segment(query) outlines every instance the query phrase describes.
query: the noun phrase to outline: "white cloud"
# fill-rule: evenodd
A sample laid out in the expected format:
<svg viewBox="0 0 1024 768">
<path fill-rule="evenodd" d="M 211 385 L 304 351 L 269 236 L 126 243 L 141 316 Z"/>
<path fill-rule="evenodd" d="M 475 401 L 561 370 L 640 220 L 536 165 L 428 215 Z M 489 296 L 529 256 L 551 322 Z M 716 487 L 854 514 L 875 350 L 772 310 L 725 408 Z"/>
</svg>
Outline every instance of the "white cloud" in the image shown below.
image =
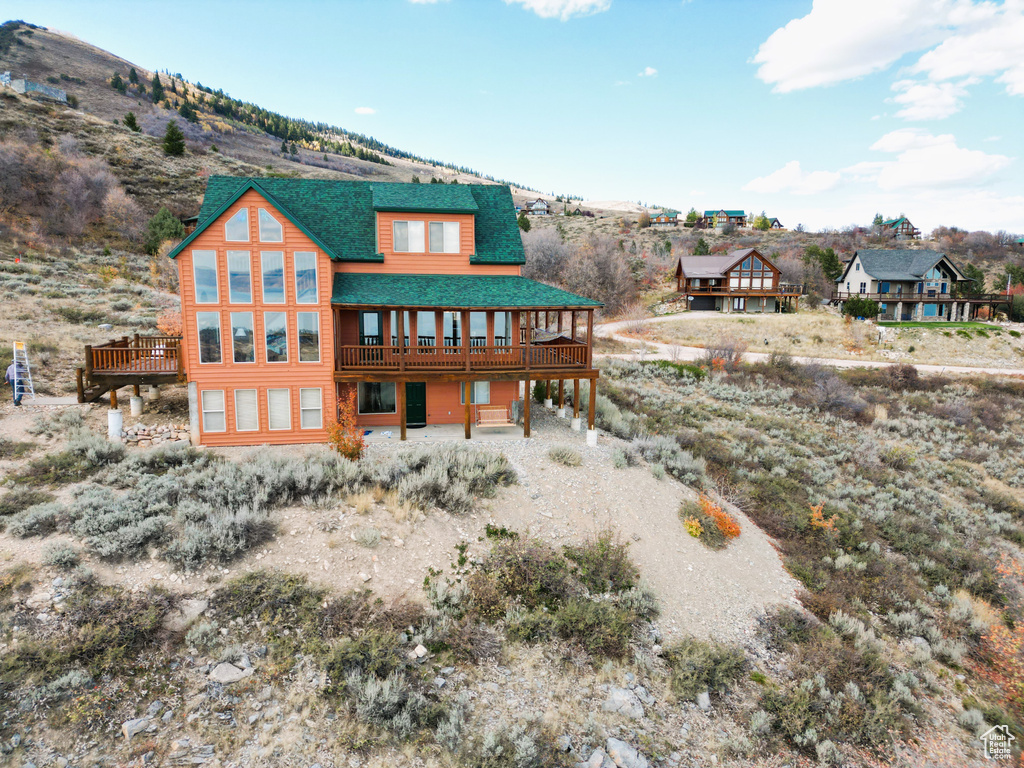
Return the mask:
<svg viewBox="0 0 1024 768">
<path fill-rule="evenodd" d="M 356 114 L 363 115 L 372 115 L 376 113 L 375 109 L 371 107 L 361 106 L 363 107 L 356 107 L 354 111 Z"/>
<path fill-rule="evenodd" d="M 585 16 L 607 11 L 611 5 L 611 0 L 505 0 L 506 4 L 520 4 L 526 9 L 535 13 L 542 18 L 559 18 L 562 22 L 578 16 Z"/>
<path fill-rule="evenodd" d="M 979 83 L 978 78 L 968 78 L 957 83 L 918 81 L 906 79 L 895 82 L 891 88 L 898 93 L 891 100 L 904 107 L 895 113 L 897 117 L 913 121 L 943 119 L 960 111 L 963 105 L 963 99 L 969 95 L 966 87 Z"/>
<path fill-rule="evenodd" d="M 652 77 L 658 75 L 658 70 L 652 67 L 648 66 L 637 75 L 640 77 Z"/>
<path fill-rule="evenodd" d="M 794 160 L 787 163 L 780 169 L 766 176 L 755 178 L 742 188 L 745 191 L 761 193 L 789 192 L 793 194 L 804 195 L 814 194 L 833 189 L 840 181 L 840 172 L 819 171 L 805 172 L 801 169 L 799 161 Z"/>
<path fill-rule="evenodd" d="M 1012 161 L 1011 157 L 958 147 L 953 134 L 933 135 L 920 129 L 899 129 L 883 136 L 871 146 L 872 150 L 897 155 L 893 160 L 863 162 L 842 170 L 844 174 L 857 180 L 874 181 L 880 190 L 931 189 L 980 186 L 997 172 L 1007 167 Z"/>
</svg>

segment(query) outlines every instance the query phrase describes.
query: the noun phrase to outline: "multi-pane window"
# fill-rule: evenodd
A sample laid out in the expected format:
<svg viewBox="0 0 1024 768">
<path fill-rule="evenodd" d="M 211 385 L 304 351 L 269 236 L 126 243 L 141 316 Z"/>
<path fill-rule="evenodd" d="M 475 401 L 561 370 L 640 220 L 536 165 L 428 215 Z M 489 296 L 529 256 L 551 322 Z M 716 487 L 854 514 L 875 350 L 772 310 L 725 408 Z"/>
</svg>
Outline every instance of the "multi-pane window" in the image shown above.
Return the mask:
<svg viewBox="0 0 1024 768">
<path fill-rule="evenodd" d="M 219 302 L 216 256 L 216 251 L 193 251 L 193 273 L 195 289 L 195 299 L 197 303 L 215 303 Z"/>
<path fill-rule="evenodd" d="M 249 242 L 248 208 L 242 208 L 228 219 L 225 224 L 225 240 L 232 242 Z"/>
<path fill-rule="evenodd" d="M 299 358 L 299 362 L 320 362 L 319 323 L 319 314 L 315 312 L 297 312 L 297 319 Z"/>
<path fill-rule="evenodd" d="M 319 429 L 323 427 L 322 408 L 322 391 L 318 388 L 300 388 L 299 392 L 300 408 L 300 429 Z"/>
<path fill-rule="evenodd" d="M 284 252 L 261 252 L 260 257 L 262 293 L 264 303 L 271 304 L 285 304 L 284 265 Z"/>
<path fill-rule="evenodd" d="M 865 282 L 861 282 L 860 285 L 860 292 L 861 294 L 865 294 L 867 289 L 867 283 Z"/>
<path fill-rule="evenodd" d="M 430 238 L 429 249 L 431 253 L 460 253 L 460 222 L 430 222 L 429 227 Z"/>
<path fill-rule="evenodd" d="M 261 207 L 258 211 L 259 239 L 263 242 L 283 242 L 283 226 L 269 212 Z"/>
<path fill-rule="evenodd" d="M 490 404 L 490 382 L 484 381 L 478 381 L 469 383 L 460 387 L 460 403 L 465 404 L 465 390 L 468 385 L 470 388 L 470 400 L 471 404 Z"/>
<path fill-rule="evenodd" d="M 302 304 L 314 304 L 318 302 L 317 269 L 316 252 L 295 252 L 294 257 L 294 262 L 296 289 L 296 302 Z"/>
<path fill-rule="evenodd" d="M 393 226 L 393 251 L 398 252 L 421 253 L 425 252 L 425 226 L 423 221 L 394 221 Z"/>
<path fill-rule="evenodd" d="M 208 432 L 221 432 L 226 431 L 225 404 L 224 390 L 204 390 L 201 394 L 202 413 L 203 431 Z"/>
<path fill-rule="evenodd" d="M 511 346 L 511 312 L 494 312 L 494 344 L 497 346 Z"/>
<path fill-rule="evenodd" d="M 233 362 L 238 363 L 248 363 L 255 362 L 255 353 L 253 323 L 253 314 L 249 312 L 231 312 L 230 316 L 231 322 L 231 333 L 233 352 Z"/>
<path fill-rule="evenodd" d="M 197 333 L 199 345 L 199 355 L 201 363 L 222 363 L 220 312 L 197 312 Z"/>
<path fill-rule="evenodd" d="M 236 431 L 257 431 L 259 426 L 257 389 L 237 389 L 234 391 Z"/>
<path fill-rule="evenodd" d="M 275 431 L 291 429 L 290 390 L 285 388 L 267 390 L 268 410 L 268 428 Z"/>
<path fill-rule="evenodd" d="M 358 402 L 358 410 L 360 414 L 390 414 L 397 412 L 396 399 L 396 384 L 392 382 L 359 382 L 357 386 Z"/>
<path fill-rule="evenodd" d="M 267 363 L 288 362 L 287 325 L 287 315 L 283 312 L 264 312 L 264 318 Z"/>
<path fill-rule="evenodd" d="M 229 294 L 229 302 L 234 303 L 252 303 L 252 287 L 250 253 L 246 251 L 227 251 Z"/>
<path fill-rule="evenodd" d="M 360 345 L 365 346 L 377 346 L 383 344 L 382 336 L 381 317 L 381 313 L 373 311 L 362 311 L 359 315 L 359 321 Z"/>
</svg>

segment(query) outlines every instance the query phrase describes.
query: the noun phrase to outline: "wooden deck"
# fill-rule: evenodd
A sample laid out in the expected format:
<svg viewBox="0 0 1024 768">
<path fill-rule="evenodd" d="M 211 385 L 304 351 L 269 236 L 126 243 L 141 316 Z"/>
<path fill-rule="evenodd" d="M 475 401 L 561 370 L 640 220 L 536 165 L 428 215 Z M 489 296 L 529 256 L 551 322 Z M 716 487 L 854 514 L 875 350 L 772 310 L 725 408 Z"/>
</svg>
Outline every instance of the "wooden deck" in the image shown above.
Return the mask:
<svg viewBox="0 0 1024 768">
<path fill-rule="evenodd" d="M 78 402 L 92 402 L 107 392 L 111 392 L 112 400 L 116 404 L 116 390 L 121 387 L 131 385 L 137 388 L 142 385 L 174 384 L 184 375 L 180 353 L 180 337 L 174 336 L 136 334 L 132 337 L 127 336 L 99 345 L 89 345 L 85 347 L 85 367 L 77 369 Z"/>
<path fill-rule="evenodd" d="M 566 373 L 585 370 L 590 367 L 590 349 L 583 343 L 537 344 L 529 346 L 426 346 L 342 346 L 336 349 L 336 372 L 362 371 L 463 372 L 525 371 L 533 369 L 558 370 Z"/>
</svg>

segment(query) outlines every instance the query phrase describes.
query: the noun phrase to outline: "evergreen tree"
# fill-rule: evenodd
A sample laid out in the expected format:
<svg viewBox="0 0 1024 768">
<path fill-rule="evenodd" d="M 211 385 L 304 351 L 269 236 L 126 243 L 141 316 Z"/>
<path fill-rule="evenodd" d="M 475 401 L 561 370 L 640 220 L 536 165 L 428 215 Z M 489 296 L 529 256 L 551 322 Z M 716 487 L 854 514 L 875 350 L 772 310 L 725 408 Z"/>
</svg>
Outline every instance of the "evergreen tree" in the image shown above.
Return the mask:
<svg viewBox="0 0 1024 768">
<path fill-rule="evenodd" d="M 180 106 L 178 112 L 183 117 L 189 122 L 196 123 L 198 122 L 198 116 L 195 110 L 188 101 L 184 101 Z"/>
<path fill-rule="evenodd" d="M 297 155 L 298 153 L 296 146 L 293 142 L 290 147 L 290 153 L 293 157 Z"/>
<path fill-rule="evenodd" d="M 170 156 L 182 156 L 185 151 L 185 138 L 183 133 L 174 120 L 168 123 L 162 143 L 164 154 Z"/>
<path fill-rule="evenodd" d="M 804 258 L 805 263 L 812 264 L 817 264 L 821 269 L 823 274 L 833 283 L 841 276 L 844 270 L 844 266 L 832 248 L 822 248 L 817 245 L 810 245 L 805 250 Z"/>
<path fill-rule="evenodd" d="M 136 70 L 133 66 L 130 70 L 128 77 L 129 82 L 133 85 L 138 85 L 139 81 L 138 75 Z"/>
<path fill-rule="evenodd" d="M 766 231 L 770 229 L 770 221 L 763 210 L 760 215 L 755 218 L 753 224 L 754 229 L 762 231 Z"/>
<path fill-rule="evenodd" d="M 420 178 L 417 176 L 413 176 L 411 180 L 411 183 L 417 184 L 421 184 Z"/>
<path fill-rule="evenodd" d="M 165 96 L 165 91 L 158 74 L 154 73 L 151 84 L 152 99 L 154 103 L 158 103 L 164 100 Z"/>
<path fill-rule="evenodd" d="M 519 228 L 524 232 L 529 232 L 532 226 L 530 221 L 528 217 L 525 212 L 521 212 L 519 215 L 517 220 Z"/>
<path fill-rule="evenodd" d="M 144 246 L 147 253 L 156 254 L 160 246 L 164 241 L 183 238 L 186 234 L 183 224 L 165 207 L 161 207 L 157 214 L 152 217 L 147 224 Z"/>
<path fill-rule="evenodd" d="M 129 111 L 123 118 L 123 125 L 134 132 L 140 132 L 141 128 L 138 123 L 134 112 Z"/>
<path fill-rule="evenodd" d="M 282 141 L 281 150 L 280 150 L 282 155 L 287 154 L 288 150 L 287 143 L 287 141 Z"/>
<path fill-rule="evenodd" d="M 876 227 L 880 227 L 884 223 L 884 219 L 881 213 L 876 213 L 872 222 L 872 226 Z"/>
<path fill-rule="evenodd" d="M 697 222 L 700 217 L 696 209 L 692 207 L 689 211 L 686 216 L 685 221 L 692 224 Z"/>
<path fill-rule="evenodd" d="M 706 241 L 701 236 L 698 240 L 693 250 L 693 255 L 710 255 L 710 249 Z"/>
<path fill-rule="evenodd" d="M 127 89 L 126 85 L 118 73 L 115 73 L 111 79 L 110 82 L 112 88 L 122 94 L 126 94 Z"/>
</svg>

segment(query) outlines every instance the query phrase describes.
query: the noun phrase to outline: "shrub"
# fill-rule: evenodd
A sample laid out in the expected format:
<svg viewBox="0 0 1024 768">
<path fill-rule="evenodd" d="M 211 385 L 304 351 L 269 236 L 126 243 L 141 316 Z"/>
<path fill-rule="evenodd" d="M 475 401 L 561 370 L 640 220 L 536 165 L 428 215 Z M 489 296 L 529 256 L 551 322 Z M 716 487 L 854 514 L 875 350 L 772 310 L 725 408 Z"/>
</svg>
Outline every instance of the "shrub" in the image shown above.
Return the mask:
<svg viewBox="0 0 1024 768">
<path fill-rule="evenodd" d="M 878 302 L 860 296 L 856 296 L 848 299 L 842 303 L 842 313 L 846 316 L 853 317 L 874 318 L 879 314 L 880 310 Z"/>
<path fill-rule="evenodd" d="M 742 649 L 714 642 L 704 642 L 691 637 L 664 648 L 663 655 L 669 667 L 669 689 L 677 700 L 691 700 L 704 691 L 724 693 L 730 685 L 741 677 L 745 666 L 745 659 Z"/>
<path fill-rule="evenodd" d="M 725 547 L 729 540 L 738 536 L 741 531 L 739 523 L 720 506 L 712 500 L 705 493 L 701 493 L 697 502 L 687 502 L 682 505 L 679 514 L 688 533 L 697 538 L 711 549 L 720 549 Z"/>
<path fill-rule="evenodd" d="M 344 638 L 332 648 L 324 668 L 331 680 L 346 681 L 353 673 L 383 679 L 393 674 L 404 662 L 399 650 L 399 640 L 395 633 L 370 627 L 353 638 Z"/>
<path fill-rule="evenodd" d="M 330 420 L 327 425 L 327 443 L 343 457 L 353 461 L 359 460 L 365 448 L 364 430 L 356 424 L 356 394 L 355 387 L 349 387 L 344 395 L 339 398 L 338 415 L 337 420 Z"/>
<path fill-rule="evenodd" d="M 888 386 L 891 390 L 900 392 L 908 390 L 916 389 L 919 380 L 919 376 L 917 368 L 909 364 L 900 363 L 886 367 L 885 372 L 885 379 Z M 909 349 L 912 353 L 913 348 Z"/>
<path fill-rule="evenodd" d="M 13 516 L 10 520 L 7 531 L 12 535 L 21 538 L 32 536 L 45 536 L 57 529 L 58 522 L 64 518 L 64 509 L 59 503 L 49 502 L 35 505 Z"/>
<path fill-rule="evenodd" d="M 714 370 L 735 371 L 741 363 L 747 348 L 746 343 L 730 336 L 720 336 L 706 346 L 701 362 L 708 370 Z"/>
<path fill-rule="evenodd" d="M 159 251 L 161 245 L 166 241 L 175 241 L 185 237 L 185 229 L 180 220 L 176 217 L 165 207 L 161 207 L 158 212 L 147 222 L 143 246 L 146 253 L 153 255 Z"/>
<path fill-rule="evenodd" d="M 207 652 L 211 649 L 218 643 L 220 635 L 217 631 L 216 625 L 210 622 L 204 621 L 195 625 L 188 630 L 185 636 L 185 642 L 188 646 L 193 647 L 202 652 Z"/>
<path fill-rule="evenodd" d="M 31 451 L 36 447 L 32 442 L 14 441 L 0 436 L 0 459 L 12 459 L 19 458 Z"/>
<path fill-rule="evenodd" d="M 700 538 L 703 533 L 703 527 L 700 521 L 695 516 L 688 516 L 684 518 L 684 527 L 689 535 L 695 538 Z"/>
<path fill-rule="evenodd" d="M 526 608 L 546 607 L 553 608 L 559 603 L 581 594 L 582 586 L 572 574 L 572 569 L 568 561 L 545 544 L 535 540 L 514 539 L 495 542 L 483 565 L 483 572 L 492 575 L 498 588 L 506 597 L 517 600 Z"/>
<path fill-rule="evenodd" d="M 639 458 L 636 452 L 631 448 L 627 447 L 625 448 L 617 446 L 612 451 L 612 458 L 613 466 L 617 469 L 624 469 L 628 467 L 636 466 L 639 462 Z"/>
<path fill-rule="evenodd" d="M 630 589 L 636 585 L 640 573 L 628 556 L 628 543 L 618 541 L 611 530 L 606 530 L 599 533 L 595 538 L 578 545 L 567 545 L 563 547 L 564 556 L 577 565 L 576 576 L 592 593 L 619 592 Z"/>
<path fill-rule="evenodd" d="M 412 688 L 408 680 L 399 672 L 394 672 L 383 680 L 354 671 L 345 682 L 347 695 L 354 704 L 356 716 L 365 723 L 389 732 L 401 739 L 408 738 L 416 729 L 437 726 L 444 709 L 432 705 L 425 696 Z"/>
<path fill-rule="evenodd" d="M 25 488 L 14 488 L 0 498 L 0 517 L 8 517 L 24 511 L 30 507 L 54 500 L 53 495 L 47 492 L 35 489 Z"/>
<path fill-rule="evenodd" d="M 644 459 L 653 464 L 660 464 L 670 474 L 684 484 L 699 487 L 703 486 L 706 481 L 706 461 L 702 458 L 695 458 L 690 451 L 682 449 L 677 441 L 664 436 L 655 436 L 638 440 L 634 444 Z"/>
<path fill-rule="evenodd" d="M 466 749 L 466 763 L 477 768 L 539 768 L 550 764 L 549 759 L 541 745 L 544 738 L 539 729 L 520 723 L 509 725 L 503 723 L 496 727 L 484 731 L 482 736 L 476 736 Z"/>
<path fill-rule="evenodd" d="M 549 458 L 553 461 L 567 467 L 579 467 L 582 463 L 582 454 L 576 449 L 570 446 L 561 445 L 551 447 L 548 453 Z"/>
<path fill-rule="evenodd" d="M 80 558 L 78 551 L 67 542 L 53 542 L 46 547 L 43 552 L 42 559 L 43 564 L 65 570 L 69 570 L 78 565 Z"/>
<path fill-rule="evenodd" d="M 381 533 L 377 528 L 363 526 L 359 528 L 355 534 L 355 539 L 358 544 L 367 548 L 375 548 L 380 544 L 381 538 Z"/>
<path fill-rule="evenodd" d="M 542 404 L 547 399 L 547 382 L 539 380 L 534 383 L 532 390 L 533 402 Z"/>
</svg>

